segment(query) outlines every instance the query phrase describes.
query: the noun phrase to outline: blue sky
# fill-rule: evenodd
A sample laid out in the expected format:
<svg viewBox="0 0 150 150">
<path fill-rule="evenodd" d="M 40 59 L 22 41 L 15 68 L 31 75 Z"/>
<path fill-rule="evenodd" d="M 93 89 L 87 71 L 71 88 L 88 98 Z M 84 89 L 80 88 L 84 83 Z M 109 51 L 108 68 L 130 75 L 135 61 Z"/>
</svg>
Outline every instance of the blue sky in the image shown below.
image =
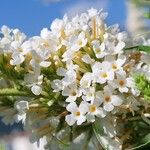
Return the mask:
<svg viewBox="0 0 150 150">
<path fill-rule="evenodd" d="M 125 0 L 0 0 L 0 26 L 5 25 L 9 26 L 11 28 L 18 28 L 22 31 L 29 36 L 38 35 L 39 35 L 40 31 L 43 27 L 49 27 L 51 22 L 56 18 L 62 18 L 65 13 L 66 13 L 70 16 L 72 16 L 79 12 L 81 12 L 86 9 L 92 7 L 99 9 L 103 7 L 105 8 L 103 9 L 109 13 L 109 15 L 106 21 L 110 24 L 119 23 L 123 29 L 125 27 L 126 15 L 126 11 Z"/>
</svg>

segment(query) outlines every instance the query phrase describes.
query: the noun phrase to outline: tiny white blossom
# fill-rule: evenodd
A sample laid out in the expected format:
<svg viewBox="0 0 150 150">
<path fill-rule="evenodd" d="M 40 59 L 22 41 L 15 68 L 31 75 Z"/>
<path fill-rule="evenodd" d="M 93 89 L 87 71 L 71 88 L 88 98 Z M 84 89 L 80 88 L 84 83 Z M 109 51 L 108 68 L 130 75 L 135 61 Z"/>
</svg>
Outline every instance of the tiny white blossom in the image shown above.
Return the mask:
<svg viewBox="0 0 150 150">
<path fill-rule="evenodd" d="M 84 115 L 88 112 L 88 108 L 86 104 L 84 104 L 86 103 L 82 101 L 79 106 L 79 108 L 75 102 L 73 102 L 67 105 L 66 109 L 70 112 L 72 113 L 68 115 L 67 115 L 65 119 L 68 124 L 68 125 L 72 126 L 76 121 L 77 123 L 77 125 L 81 125 L 82 123 L 86 121 L 86 116 Z"/>
<path fill-rule="evenodd" d="M 83 94 L 82 99 L 85 101 L 93 101 L 95 97 L 95 88 L 91 86 L 92 87 L 90 87 L 86 89 L 81 90 L 83 91 Z"/>
<path fill-rule="evenodd" d="M 40 36 L 44 39 L 50 39 L 51 37 L 51 33 L 47 28 L 43 28 L 41 31 L 41 32 Z"/>
<path fill-rule="evenodd" d="M 16 102 L 14 107 L 15 107 L 18 112 L 18 113 L 15 117 L 16 122 L 18 122 L 22 120 L 24 122 L 26 118 L 26 112 L 29 108 L 28 101 L 18 101 L 20 102 Z"/>
<path fill-rule="evenodd" d="M 38 85 L 33 85 L 31 88 L 32 93 L 36 95 L 40 95 L 42 91 L 42 88 Z"/>
<path fill-rule="evenodd" d="M 87 54 L 82 57 L 82 61 L 88 64 L 93 64 L 94 63 L 94 59 L 93 59 Z"/>
<path fill-rule="evenodd" d="M 93 43 L 92 41 L 93 49 L 97 58 L 103 58 L 106 54 L 107 56 L 107 52 L 105 50 L 105 44 L 103 43 L 99 44 L 101 43 L 97 40 L 94 40 Z"/>
<path fill-rule="evenodd" d="M 68 99 L 67 97 L 66 102 L 74 102 L 77 98 L 81 96 L 81 93 L 80 88 L 79 90 L 76 83 L 73 83 L 67 86 L 63 89 L 62 94 L 64 96 L 68 96 Z"/>
<path fill-rule="evenodd" d="M 105 111 L 109 111 L 108 112 L 113 110 L 115 106 L 120 106 L 121 105 L 123 101 L 122 101 L 121 97 L 117 96 L 119 95 L 114 95 L 112 90 L 107 86 L 104 88 L 104 91 L 99 93 L 99 96 L 102 98 L 103 102 L 103 107 Z"/>
<path fill-rule="evenodd" d="M 25 75 L 24 79 L 26 83 L 27 83 L 30 88 L 31 86 L 31 91 L 36 95 L 40 95 L 42 91 L 41 85 L 43 80 L 43 75 L 34 74 L 30 73 L 29 73 Z"/>
<path fill-rule="evenodd" d="M 114 79 L 114 80 L 110 82 L 110 85 L 115 88 L 119 88 L 118 89 L 121 93 L 125 92 L 126 93 L 130 90 L 128 89 L 134 87 L 134 82 L 133 78 L 129 77 L 127 79 L 126 74 L 126 72 L 122 70 L 120 70 L 117 74 L 117 79 Z"/>
<path fill-rule="evenodd" d="M 85 73 L 81 79 L 80 82 L 81 87 L 84 88 L 89 88 L 92 82 L 92 73 Z"/>
<path fill-rule="evenodd" d="M 96 121 L 95 120 L 95 116 L 102 118 L 104 118 L 106 115 L 106 111 L 101 107 L 100 106 L 102 102 L 98 99 L 93 100 L 91 103 L 87 103 L 87 104 L 89 108 L 89 110 L 86 116 L 87 120 L 87 121 L 92 122 Z"/>
<path fill-rule="evenodd" d="M 12 55 L 12 59 L 10 60 L 10 64 L 13 65 L 18 65 L 22 63 L 25 59 L 25 58 L 22 54 L 18 52 L 14 52 Z"/>
<path fill-rule="evenodd" d="M 52 87 L 54 92 L 58 92 L 62 90 L 63 88 L 63 84 L 61 80 L 57 79 L 55 81 L 54 79 L 51 83 L 51 87 Z"/>
<path fill-rule="evenodd" d="M 101 63 L 97 62 L 92 66 L 93 75 L 94 81 L 99 82 L 97 83 L 103 84 L 108 81 L 110 81 L 114 79 L 114 73 L 112 69 L 111 68 L 111 64 L 109 62 L 105 61 Z"/>
<path fill-rule="evenodd" d="M 122 68 L 124 67 L 122 67 L 126 60 L 126 57 L 123 55 L 119 55 L 117 59 L 114 57 L 116 56 L 108 55 L 105 57 L 105 61 L 107 61 L 111 63 L 111 67 L 113 71 L 116 71 L 124 69 Z"/>
<path fill-rule="evenodd" d="M 73 51 L 77 51 L 81 48 L 85 46 L 86 46 L 87 42 L 87 40 L 85 36 L 85 33 L 83 32 L 81 32 L 78 36 L 73 38 L 72 40 L 73 40 L 71 44 L 72 44 L 71 49 Z"/>
</svg>

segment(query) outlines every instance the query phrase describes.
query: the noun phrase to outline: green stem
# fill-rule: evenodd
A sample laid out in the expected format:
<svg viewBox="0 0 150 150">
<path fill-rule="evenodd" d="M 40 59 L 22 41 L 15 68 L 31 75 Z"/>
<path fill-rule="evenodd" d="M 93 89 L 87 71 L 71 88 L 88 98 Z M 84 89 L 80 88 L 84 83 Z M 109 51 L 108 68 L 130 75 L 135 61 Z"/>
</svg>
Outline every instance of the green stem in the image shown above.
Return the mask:
<svg viewBox="0 0 150 150">
<path fill-rule="evenodd" d="M 134 49 L 139 47 L 138 44 L 137 46 L 133 46 L 125 48 L 124 50 L 129 50 Z"/>
<path fill-rule="evenodd" d="M 21 96 L 34 97 L 34 95 L 33 94 L 26 91 L 20 91 L 16 89 L 12 88 L 6 88 L 4 89 L 0 89 L 0 96 Z"/>
<path fill-rule="evenodd" d="M 144 149 L 144 147 L 148 145 L 149 143 L 150 145 L 150 141 L 147 141 L 147 142 L 136 147 L 130 149 L 128 150 L 133 150 Z M 142 149 L 142 147 L 143 147 L 143 148 Z"/>
</svg>

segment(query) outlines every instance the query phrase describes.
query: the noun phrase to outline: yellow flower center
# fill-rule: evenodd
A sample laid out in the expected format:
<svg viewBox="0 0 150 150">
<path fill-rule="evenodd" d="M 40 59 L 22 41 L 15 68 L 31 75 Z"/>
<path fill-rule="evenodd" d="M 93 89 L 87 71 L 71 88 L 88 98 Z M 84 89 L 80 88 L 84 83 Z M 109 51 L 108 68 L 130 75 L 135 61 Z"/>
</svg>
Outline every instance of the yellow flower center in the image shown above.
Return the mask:
<svg viewBox="0 0 150 150">
<path fill-rule="evenodd" d="M 95 112 L 96 110 L 96 106 L 95 105 L 91 105 L 89 109 L 91 113 L 92 112 Z"/>
<path fill-rule="evenodd" d="M 74 91 L 72 91 L 71 95 L 74 96 L 76 96 L 76 92 Z"/>
<path fill-rule="evenodd" d="M 79 42 L 78 40 L 78 45 L 81 46 L 83 45 L 81 44 L 83 44 L 81 40 Z"/>
<path fill-rule="evenodd" d="M 120 86 L 124 86 L 125 83 L 124 80 L 120 80 L 119 83 Z"/>
<path fill-rule="evenodd" d="M 101 50 L 99 49 L 95 49 L 96 54 L 97 53 L 101 53 Z"/>
<path fill-rule="evenodd" d="M 112 67 L 112 69 L 116 70 L 117 69 L 117 65 L 115 64 L 113 64 Z"/>
<path fill-rule="evenodd" d="M 106 78 L 108 77 L 107 73 L 103 73 L 102 72 L 101 77 Z"/>
<path fill-rule="evenodd" d="M 81 113 L 78 111 L 76 113 L 75 111 L 75 116 L 80 116 Z"/>
<path fill-rule="evenodd" d="M 111 100 L 110 96 L 105 96 L 105 100 L 106 102 L 110 102 Z"/>
<path fill-rule="evenodd" d="M 48 42 L 45 41 L 43 44 L 44 47 L 48 48 L 50 46 Z"/>
</svg>

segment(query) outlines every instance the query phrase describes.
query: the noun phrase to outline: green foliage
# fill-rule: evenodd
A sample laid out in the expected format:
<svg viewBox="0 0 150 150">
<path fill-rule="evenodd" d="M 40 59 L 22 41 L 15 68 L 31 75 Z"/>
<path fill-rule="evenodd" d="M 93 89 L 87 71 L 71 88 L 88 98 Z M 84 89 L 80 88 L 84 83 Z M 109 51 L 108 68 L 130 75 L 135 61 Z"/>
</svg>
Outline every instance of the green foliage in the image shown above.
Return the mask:
<svg viewBox="0 0 150 150">
<path fill-rule="evenodd" d="M 5 144 L 0 144 L 0 150 L 6 150 L 6 149 L 4 145 Z"/>
<path fill-rule="evenodd" d="M 144 12 L 144 17 L 148 19 L 150 19 L 150 12 L 146 12 L 145 14 Z"/>
<path fill-rule="evenodd" d="M 146 75 L 140 74 L 136 75 L 135 76 L 135 82 L 137 87 L 140 91 L 143 96 L 144 96 L 145 100 L 146 100 L 150 101 L 150 81 L 144 76 Z"/>
<path fill-rule="evenodd" d="M 138 6 L 150 6 L 150 1 L 148 0 L 129 0 L 131 1 L 137 5 Z"/>
<path fill-rule="evenodd" d="M 125 51 L 128 50 L 143 51 L 144 52 L 150 53 L 150 46 L 140 45 L 138 46 L 136 46 L 125 48 Z"/>
</svg>

